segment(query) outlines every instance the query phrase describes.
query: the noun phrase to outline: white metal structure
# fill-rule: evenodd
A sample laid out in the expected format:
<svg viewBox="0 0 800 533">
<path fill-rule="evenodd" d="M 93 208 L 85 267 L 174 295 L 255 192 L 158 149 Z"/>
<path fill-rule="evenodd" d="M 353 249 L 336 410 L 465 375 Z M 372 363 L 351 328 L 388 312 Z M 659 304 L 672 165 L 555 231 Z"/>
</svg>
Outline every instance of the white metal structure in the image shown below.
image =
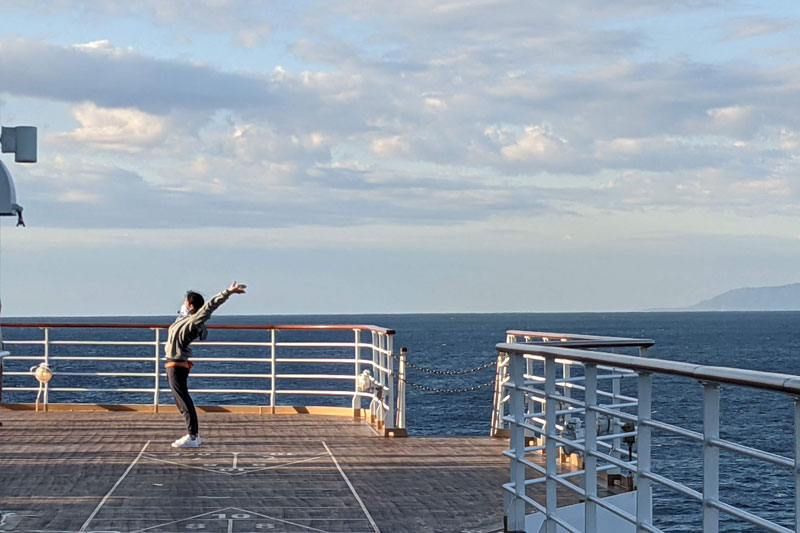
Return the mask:
<svg viewBox="0 0 800 533">
<path fill-rule="evenodd" d="M 19 126 L 17 127 L 2 127 L 0 138 L 0 145 L 3 153 L 14 153 L 16 163 L 35 163 L 37 159 L 37 128 L 29 126 Z M 22 207 L 17 204 L 16 193 L 13 180 L 5 164 L 0 160 L 0 216 L 17 216 L 22 225 Z"/>
<path fill-rule="evenodd" d="M 506 343 L 514 343 L 518 342 L 554 345 L 583 349 L 607 348 L 618 354 L 623 349 L 633 349 L 640 357 L 647 357 L 647 350 L 655 344 L 653 340 L 602 336 L 516 330 L 508 330 L 506 334 Z M 507 354 L 500 352 L 498 356 L 490 436 L 508 437 L 507 426 L 503 418 L 509 397 L 504 390 L 504 384 L 509 380 L 508 365 L 509 360 Z M 563 377 L 556 385 L 568 398 L 573 390 L 582 390 L 583 376 L 571 376 L 570 367 L 578 363 L 567 360 L 559 360 Z M 605 379 L 610 379 L 612 384 L 609 392 L 599 392 L 610 397 L 614 405 L 620 401 L 635 402 L 636 398 L 624 398 L 620 392 L 621 380 L 626 374 L 612 374 Z M 544 372 L 536 373 L 538 367 L 534 365 L 535 358 L 527 358 L 525 372 L 526 379 L 544 381 Z M 544 403 L 544 398 L 529 394 L 526 400 L 526 408 L 531 402 Z M 544 420 L 533 420 L 542 427 Z"/>
<path fill-rule="evenodd" d="M 800 376 L 694 364 L 539 344 L 506 343 L 497 345 L 498 352 L 508 356 L 509 379 L 505 386 L 509 396 L 510 414 L 503 419 L 510 424 L 510 448 L 506 453 L 510 458 L 510 483 L 504 485 L 504 502 L 509 531 L 525 531 L 527 506 L 545 515 L 543 531 L 547 533 L 608 531 L 599 520 L 599 511 L 607 511 L 629 523 L 631 530 L 657 532 L 652 513 L 652 488 L 657 484 L 702 504 L 703 532 L 718 532 L 721 512 L 765 530 L 785 533 L 800 529 Z M 778 400 L 794 403 L 794 458 L 786 457 L 720 438 L 720 385 L 735 387 L 747 387 L 775 393 Z M 757 460 L 790 470 L 794 483 L 794 528 L 790 529 L 720 500 L 720 450 L 748 460 Z M 654 375 L 694 380 L 702 386 L 702 433 L 654 419 L 652 409 L 652 380 Z M 702 456 L 702 491 L 688 486 L 680 479 L 672 479 L 651 470 L 652 429 L 699 443 Z M 627 511 L 609 499 L 598 498 L 598 472 L 610 468 L 619 468 L 633 473 L 636 479 L 635 510 Z M 626 406 L 614 406 L 602 400 L 601 385 L 605 376 L 626 373 L 636 378 L 638 399 L 634 413 L 626 412 Z M 628 436 L 636 438 L 636 451 L 627 458 L 617 457 L 611 445 L 598 435 L 596 421 L 599 416 L 618 418 L 635 424 L 635 430 L 607 436 L 611 439 Z M 556 490 L 560 485 L 585 500 L 582 524 L 570 523 L 559 508 Z M 563 361 L 569 361 L 583 368 L 584 388 L 581 394 L 567 396 L 559 386 L 565 380 L 559 373 Z M 582 452 L 584 464 L 581 470 L 569 473 L 559 472 L 556 462 L 557 450 L 562 446 Z M 557 418 L 566 414 L 584 417 L 585 436 L 568 440 L 557 428 Z M 545 382 L 526 377 L 526 365 L 529 360 L 542 361 L 544 368 Z M 545 502 L 541 503 L 529 496 L 527 488 L 540 484 L 545 485 Z M 531 395 L 544 398 L 544 407 L 525 412 L 526 398 Z M 526 446 L 525 431 L 543 436 L 544 446 Z M 546 467 L 539 466 L 525 456 L 545 451 Z M 530 422 L 542 418 L 544 426 Z M 569 406 L 560 412 L 559 404 Z"/>
<path fill-rule="evenodd" d="M 206 378 L 215 384 L 248 381 L 252 386 L 242 388 L 219 386 L 193 388 L 192 393 L 202 394 L 261 395 L 265 401 L 259 404 L 275 413 L 278 395 L 351 398 L 353 410 L 362 408 L 362 398 L 369 401 L 370 414 L 380 428 L 405 430 L 404 350 L 398 358 L 393 351 L 393 330 L 367 325 L 208 325 L 208 329 L 261 336 L 264 340 L 211 341 L 197 342 L 193 348 L 208 351 L 213 346 L 214 355 L 195 355 L 194 381 Z M 14 346 L 41 346 L 41 355 L 6 355 L 5 360 L 5 392 L 35 392 L 40 388 L 27 366 L 35 363 L 54 368 L 52 380 L 43 384 L 43 406 L 49 405 L 51 393 L 76 393 L 88 398 L 94 393 L 138 393 L 151 397 L 153 410 L 158 411 L 160 393 L 168 393 L 164 371 L 164 344 L 168 324 L 5 324 L 6 331 L 41 330 L 43 338 L 35 340 L 5 340 L 5 345 L 13 351 Z M 142 339 L 124 341 L 63 339 L 74 336 L 76 330 L 88 331 L 96 335 L 109 329 L 125 330 Z M 137 371 L 71 371 L 62 369 L 84 362 L 92 362 L 93 368 L 105 364 L 136 366 Z M 297 336 L 312 335 L 311 331 L 339 337 L 335 340 L 296 340 Z M 239 371 L 229 371 L 230 365 L 218 365 L 218 372 L 202 371 L 206 363 L 235 363 Z M 328 386 L 281 388 L 281 383 L 324 383 Z M 305 373 L 292 370 L 302 366 L 318 368 L 323 367 L 331 369 L 322 373 Z M 141 380 L 142 386 L 116 386 L 120 378 Z M 103 386 L 84 384 L 99 379 Z M 67 350 L 80 351 L 80 355 L 63 353 Z M 282 340 L 290 331 L 295 339 Z M 364 370 L 369 370 L 365 387 Z M 351 340 L 339 340 L 349 334 Z"/>
<path fill-rule="evenodd" d="M 37 128 L 32 126 L 18 126 L 16 127 L 3 127 L 0 131 L 0 143 L 3 153 L 15 153 L 15 162 L 22 163 L 35 163 L 37 160 Z"/>
</svg>

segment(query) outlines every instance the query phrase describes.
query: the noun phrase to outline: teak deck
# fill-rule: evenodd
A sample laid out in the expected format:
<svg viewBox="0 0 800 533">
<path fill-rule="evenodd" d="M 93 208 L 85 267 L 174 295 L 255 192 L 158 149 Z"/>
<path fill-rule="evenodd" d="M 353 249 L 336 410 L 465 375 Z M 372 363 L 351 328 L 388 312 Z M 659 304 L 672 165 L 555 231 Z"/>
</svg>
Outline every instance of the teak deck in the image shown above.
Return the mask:
<svg viewBox="0 0 800 533">
<path fill-rule="evenodd" d="M 289 532 L 502 532 L 503 512 L 501 485 L 509 480 L 508 459 L 501 454 L 508 444 L 505 439 L 451 437 L 386 438 L 377 434 L 370 425 L 350 418 L 312 415 L 264 415 L 217 413 L 200 413 L 202 448 L 174 450 L 169 443 L 183 433 L 183 420 L 178 413 L 1 411 L 0 419 L 0 531 L 31 532 Z"/>
</svg>

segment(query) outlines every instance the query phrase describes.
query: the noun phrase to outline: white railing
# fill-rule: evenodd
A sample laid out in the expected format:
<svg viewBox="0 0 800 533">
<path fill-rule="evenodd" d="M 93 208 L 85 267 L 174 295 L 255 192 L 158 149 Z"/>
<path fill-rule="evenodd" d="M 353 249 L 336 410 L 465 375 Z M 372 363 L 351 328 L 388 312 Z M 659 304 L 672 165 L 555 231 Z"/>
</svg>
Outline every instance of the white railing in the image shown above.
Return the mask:
<svg viewBox="0 0 800 533">
<path fill-rule="evenodd" d="M 279 396 L 306 397 L 351 398 L 352 409 L 361 411 L 363 400 L 368 400 L 370 417 L 380 428 L 405 430 L 404 361 L 393 353 L 393 330 L 369 325 L 209 325 L 208 329 L 228 335 L 247 336 L 246 340 L 206 341 L 194 343 L 192 382 L 208 384 L 191 389 L 193 394 L 255 395 L 265 399 L 257 404 L 275 412 Z M 0 389 L 7 393 L 40 392 L 45 409 L 51 402 L 51 394 L 108 398 L 101 403 L 122 403 L 115 398 L 124 394 L 150 397 L 153 410 L 158 411 L 160 394 L 170 393 L 164 373 L 164 345 L 168 324 L 5 324 L 4 346 L 12 355 L 5 355 L 4 387 L 0 379 Z M 32 371 L 41 364 L 53 369 L 52 381 L 39 384 Z M 232 380 L 250 382 L 251 386 L 223 386 Z M 41 330 L 41 338 L 23 340 L 18 337 L 31 337 L 31 331 Z M 74 339 L 75 334 L 96 337 L 91 339 Z M 124 369 L 103 369 L 108 363 Z M 119 382 L 136 382 L 136 385 L 119 386 Z M 18 356 L 21 350 L 38 352 Z M 340 338 L 318 340 L 321 335 Z M 135 340 L 107 340 L 131 337 Z M 325 386 L 305 385 L 317 382 Z"/>
<path fill-rule="evenodd" d="M 615 354 L 624 349 L 633 349 L 640 357 L 647 357 L 647 350 L 654 345 L 654 341 L 647 339 L 640 339 L 602 336 L 516 330 L 507 330 L 506 343 L 544 344 L 583 349 L 611 349 Z M 500 351 L 497 360 L 497 366 L 490 433 L 491 437 L 508 437 L 507 425 L 503 422 L 509 397 L 504 390 L 504 384 L 509 380 L 508 365 L 508 356 Z M 568 398 L 573 390 L 583 390 L 581 383 L 584 377 L 571 375 L 570 367 L 577 363 L 567 360 L 560 360 L 562 379 L 555 384 Z M 611 373 L 603 378 L 611 380 L 611 390 L 606 393 L 612 400 L 613 405 L 619 402 L 635 402 L 635 398 L 626 398 L 620 393 L 621 381 L 629 372 Z M 544 381 L 544 375 L 540 368 L 535 365 L 536 357 L 527 357 L 525 375 L 528 380 Z M 526 398 L 526 407 L 530 408 L 530 402 L 544 403 L 543 397 L 531 395 Z M 543 425 L 545 420 L 533 420 L 535 424 Z M 619 419 L 612 419 L 613 424 L 619 425 Z M 565 420 L 569 420 L 568 413 Z"/>
<path fill-rule="evenodd" d="M 631 531 L 657 532 L 652 511 L 652 486 L 657 485 L 701 503 L 703 532 L 719 532 L 720 512 L 768 531 L 783 532 L 798 531 L 800 524 L 800 393 L 800 376 L 701 365 L 552 346 L 505 343 L 497 345 L 497 350 L 509 358 L 509 379 L 505 386 L 509 394 L 510 414 L 504 418 L 510 425 L 510 449 L 505 453 L 510 459 L 511 481 L 504 485 L 504 507 L 509 531 L 525 531 L 526 509 L 530 507 L 544 515 L 544 531 L 596 532 L 610 530 L 598 519 L 601 512 L 629 525 Z M 787 457 L 720 438 L 720 385 L 751 388 L 774 393 L 794 403 L 793 457 Z M 788 470 L 793 479 L 794 510 L 794 529 L 785 527 L 720 499 L 720 450 L 751 460 L 755 459 Z M 655 420 L 652 411 L 653 375 L 698 381 L 702 387 L 702 432 Z M 699 491 L 678 480 L 653 471 L 651 467 L 652 429 L 700 444 L 702 461 L 696 468 L 702 472 L 702 487 Z M 598 495 L 598 472 L 617 467 L 635 475 L 636 488 L 633 509 L 625 509 Z M 635 414 L 601 401 L 601 377 L 621 370 L 636 376 L 637 401 Z M 598 416 L 617 417 L 634 425 L 632 429 L 609 437 L 635 437 L 636 453 L 630 452 L 627 460 L 616 455 L 611 445 L 597 433 Z M 572 361 L 582 366 L 585 387 L 580 397 L 568 397 L 558 389 L 560 360 Z M 571 416 L 583 416 L 585 433 L 581 438 L 568 439 L 557 430 L 560 403 L 572 406 Z M 574 515 L 569 520 L 559 508 L 556 487 L 563 487 L 585 501 L 582 518 L 577 524 Z M 578 450 L 584 459 L 581 470 L 567 473 L 559 471 L 556 459 L 559 447 Z M 545 378 L 544 383 L 526 378 L 526 363 L 531 357 L 543 361 Z M 544 411 L 526 412 L 525 402 L 528 395 L 544 397 Z M 530 496 L 527 489 L 540 484 L 545 485 L 544 504 Z M 545 445 L 525 446 L 526 430 L 543 437 Z M 546 466 L 542 467 L 528 459 L 526 455 L 543 452 L 546 457 Z M 544 417 L 545 425 L 531 424 L 529 420 Z M 527 477 L 532 470 L 537 477 Z"/>
</svg>

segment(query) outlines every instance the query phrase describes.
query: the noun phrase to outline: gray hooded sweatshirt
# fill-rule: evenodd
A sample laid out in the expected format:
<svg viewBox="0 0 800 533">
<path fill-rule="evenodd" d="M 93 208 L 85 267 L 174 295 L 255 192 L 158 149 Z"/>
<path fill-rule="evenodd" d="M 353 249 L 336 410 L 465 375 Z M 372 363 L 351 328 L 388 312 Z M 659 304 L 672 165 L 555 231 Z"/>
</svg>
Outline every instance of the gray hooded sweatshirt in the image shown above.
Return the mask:
<svg viewBox="0 0 800 533">
<path fill-rule="evenodd" d="M 169 328 L 165 351 L 167 361 L 187 361 L 192 354 L 190 344 L 196 339 L 205 340 L 207 336 L 207 330 L 205 324 L 215 310 L 228 299 L 231 293 L 225 290 L 208 300 L 196 313 L 185 316 L 179 316 Z"/>
</svg>

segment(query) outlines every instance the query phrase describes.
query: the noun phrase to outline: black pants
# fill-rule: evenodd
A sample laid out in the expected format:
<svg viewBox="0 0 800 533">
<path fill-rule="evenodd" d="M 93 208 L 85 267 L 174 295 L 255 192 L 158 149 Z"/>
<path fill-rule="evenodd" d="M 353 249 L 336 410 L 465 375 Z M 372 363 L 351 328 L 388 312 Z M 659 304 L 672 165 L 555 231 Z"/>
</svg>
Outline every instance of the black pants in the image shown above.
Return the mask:
<svg viewBox="0 0 800 533">
<path fill-rule="evenodd" d="M 192 436 L 198 435 L 198 420 L 194 404 L 189 394 L 187 382 L 190 370 L 187 368 L 176 366 L 166 368 L 167 379 L 168 378 L 175 402 L 179 410 L 186 420 L 188 434 Z"/>
</svg>

